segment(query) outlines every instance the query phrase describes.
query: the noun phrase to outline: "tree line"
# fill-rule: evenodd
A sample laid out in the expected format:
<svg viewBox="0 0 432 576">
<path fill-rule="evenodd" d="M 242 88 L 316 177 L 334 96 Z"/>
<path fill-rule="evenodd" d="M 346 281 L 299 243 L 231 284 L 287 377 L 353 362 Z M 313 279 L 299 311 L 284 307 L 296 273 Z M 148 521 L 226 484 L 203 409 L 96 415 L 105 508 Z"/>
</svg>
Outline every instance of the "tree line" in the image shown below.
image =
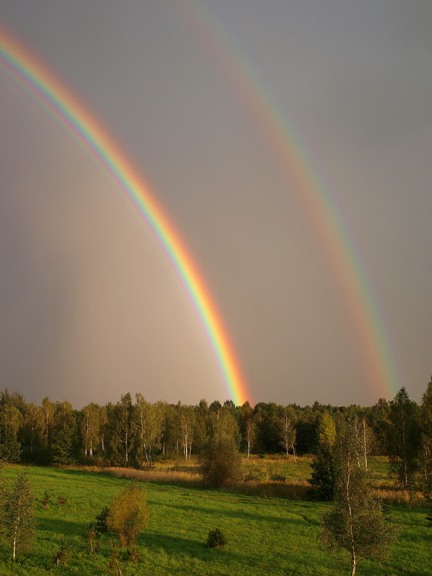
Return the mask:
<svg viewBox="0 0 432 576">
<path fill-rule="evenodd" d="M 328 461 L 331 438 L 338 421 L 347 417 L 355 418 L 362 439 L 366 461 L 368 455 L 381 455 L 389 457 L 394 472 L 403 488 L 410 489 L 420 481 L 432 491 L 432 378 L 419 404 L 410 399 L 406 389 L 402 388 L 391 401 L 381 399 L 371 407 L 352 406 L 336 407 L 315 402 L 312 406 L 301 407 L 295 404 L 258 403 L 253 407 L 248 403 L 236 407 L 232 401 L 208 403 L 202 399 L 197 405 L 171 404 L 164 402 L 150 403 L 139 393 L 122 395 L 119 401 L 102 405 L 91 403 L 78 410 L 67 401 L 51 401 L 45 397 L 41 404 L 27 402 L 21 394 L 4 389 L 0 393 L 0 460 L 11 462 L 26 462 L 36 464 L 90 464 L 144 468 L 160 457 L 182 457 L 186 459 L 202 454 L 218 429 L 233 438 L 238 449 L 246 455 L 283 453 L 293 459 L 299 454 L 314 454 Z"/>
</svg>

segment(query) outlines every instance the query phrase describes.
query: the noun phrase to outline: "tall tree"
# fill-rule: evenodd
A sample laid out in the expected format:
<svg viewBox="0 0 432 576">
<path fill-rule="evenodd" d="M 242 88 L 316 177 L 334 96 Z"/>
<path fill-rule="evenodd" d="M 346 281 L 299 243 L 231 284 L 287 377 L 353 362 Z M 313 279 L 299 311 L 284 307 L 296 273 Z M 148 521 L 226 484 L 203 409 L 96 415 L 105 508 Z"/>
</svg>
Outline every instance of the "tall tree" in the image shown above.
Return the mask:
<svg viewBox="0 0 432 576">
<path fill-rule="evenodd" d="M 284 412 L 279 424 L 279 428 L 280 444 L 284 451 L 287 457 L 291 453 L 293 456 L 294 461 L 296 461 L 296 452 L 295 448 L 296 436 L 295 422 L 296 418 L 295 410 L 290 406 L 286 406 L 284 409 Z"/>
<path fill-rule="evenodd" d="M 326 411 L 321 414 L 318 426 L 318 444 L 315 451 L 315 455 L 311 465 L 312 473 L 311 478 L 309 481 L 318 497 L 323 500 L 332 500 L 334 496 L 335 484 L 337 472 L 337 463 L 334 456 L 334 448 L 336 440 L 336 425 L 331 415 Z"/>
<path fill-rule="evenodd" d="M 132 423 L 135 430 L 135 435 L 137 447 L 136 454 L 136 460 L 139 465 L 144 461 L 147 465 L 151 462 L 153 452 L 161 446 L 161 439 L 163 430 L 164 414 L 164 405 L 161 403 L 152 404 L 145 400 L 141 393 L 137 393 L 136 400 L 132 414 Z"/>
<path fill-rule="evenodd" d="M 52 461 L 57 464 L 72 464 L 75 460 L 75 446 L 78 435 L 77 432 L 76 415 L 71 404 L 66 401 L 54 403 L 54 409 L 53 422 L 51 430 L 51 436 L 50 449 Z"/>
<path fill-rule="evenodd" d="M 43 445 L 44 420 L 42 407 L 29 402 L 24 419 L 22 432 L 23 442 L 26 452 L 25 457 L 33 462 L 37 452 L 40 452 Z"/>
<path fill-rule="evenodd" d="M 80 430 L 82 443 L 85 457 L 93 458 L 94 452 L 98 447 L 100 434 L 101 422 L 100 416 L 101 414 L 100 407 L 94 403 L 90 403 L 81 410 L 80 419 Z"/>
<path fill-rule="evenodd" d="M 239 409 L 240 430 L 242 441 L 242 449 L 246 448 L 247 457 L 250 458 L 251 450 L 254 445 L 256 436 L 256 424 L 254 416 L 254 411 L 249 402 L 245 402 Z"/>
<path fill-rule="evenodd" d="M 418 460 L 420 445 L 419 411 L 418 406 L 414 401 L 410 400 L 406 388 L 402 388 L 396 395 L 390 406 L 388 437 L 388 448 L 391 464 L 391 469 L 400 485 L 406 490 L 413 491 L 415 486 L 415 478 L 418 467 Z"/>
<path fill-rule="evenodd" d="M 121 396 L 121 400 L 114 405 L 110 404 L 107 405 L 107 419 L 106 432 L 107 448 L 109 460 L 112 464 L 120 466 L 130 466 L 131 462 L 131 449 L 133 445 L 132 430 L 132 417 L 133 407 L 131 395 L 128 393 Z"/>
<path fill-rule="evenodd" d="M 185 459 L 190 459 L 192 451 L 194 436 L 194 428 L 196 420 L 196 415 L 193 407 L 179 404 L 178 407 L 179 429 L 182 449 Z"/>
<path fill-rule="evenodd" d="M 384 517 L 380 501 L 376 498 L 370 475 L 366 470 L 363 462 L 359 461 L 357 455 L 358 446 L 361 441 L 358 435 L 358 429 L 353 421 L 347 421 L 339 432 L 337 443 L 335 447 L 335 457 L 337 461 L 337 472 L 335 488 L 335 503 L 334 508 L 323 515 L 321 538 L 324 544 L 331 549 L 343 549 L 349 553 L 351 561 L 351 575 L 355 576 L 358 563 L 362 558 L 375 557 L 381 557 L 386 553 L 396 537 L 395 529 Z"/>
<path fill-rule="evenodd" d="M 19 431 L 22 424 L 23 418 L 21 413 L 15 406 L 8 404 L 4 404 L 0 406 L 0 460 L 11 462 L 18 462 L 21 457 L 21 447 L 18 438 Z"/>
<path fill-rule="evenodd" d="M 48 449 L 50 445 L 51 436 L 51 432 L 53 424 L 54 416 L 54 407 L 51 401 L 46 397 L 42 401 L 42 407 L 44 424 L 43 439 L 45 448 Z"/>
</svg>

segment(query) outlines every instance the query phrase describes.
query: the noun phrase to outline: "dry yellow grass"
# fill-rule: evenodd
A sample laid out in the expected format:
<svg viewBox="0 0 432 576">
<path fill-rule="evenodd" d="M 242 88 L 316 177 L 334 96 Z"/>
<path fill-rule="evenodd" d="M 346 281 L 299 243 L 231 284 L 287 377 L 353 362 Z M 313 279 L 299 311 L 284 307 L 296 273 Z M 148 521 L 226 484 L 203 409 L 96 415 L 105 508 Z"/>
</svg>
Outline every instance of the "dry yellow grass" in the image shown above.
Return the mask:
<svg viewBox="0 0 432 576">
<path fill-rule="evenodd" d="M 310 467 L 312 456 L 299 457 L 295 463 L 290 457 L 279 455 L 262 457 L 254 455 L 249 458 L 243 457 L 244 480 L 232 487 L 239 493 L 269 497 L 280 497 L 295 500 L 306 500 L 311 498 L 311 488 L 308 481 L 311 472 Z M 140 470 L 131 468 L 111 467 L 86 467 L 87 471 L 98 472 L 107 472 L 117 477 L 128 478 L 146 482 L 187 486 L 194 487 L 201 485 L 201 477 L 198 458 L 193 457 L 187 460 L 177 459 L 155 461 L 149 468 Z M 410 494 L 406 491 L 398 489 L 389 479 L 387 460 L 378 457 L 373 463 L 376 480 L 376 492 L 380 499 L 389 504 L 424 505 L 425 501 L 421 493 Z"/>
</svg>

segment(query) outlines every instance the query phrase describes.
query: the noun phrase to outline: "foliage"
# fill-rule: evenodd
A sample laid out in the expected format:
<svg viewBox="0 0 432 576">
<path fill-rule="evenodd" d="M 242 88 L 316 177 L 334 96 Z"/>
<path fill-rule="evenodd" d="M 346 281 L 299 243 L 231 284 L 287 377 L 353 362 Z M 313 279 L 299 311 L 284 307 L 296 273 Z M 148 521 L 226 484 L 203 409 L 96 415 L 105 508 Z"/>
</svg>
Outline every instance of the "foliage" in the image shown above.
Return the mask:
<svg viewBox="0 0 432 576">
<path fill-rule="evenodd" d="M 117 494 L 113 499 L 109 508 L 109 513 L 107 519 L 107 525 L 110 531 L 114 532 L 117 536 L 121 546 L 128 547 L 134 545 L 138 536 L 146 526 L 148 522 L 148 513 L 147 504 L 143 488 L 137 482 L 126 486 L 119 494 Z"/>
<path fill-rule="evenodd" d="M 418 468 L 418 460 L 420 448 L 420 436 L 419 413 L 417 404 L 410 399 L 405 388 L 401 388 L 391 403 L 389 419 L 390 423 L 388 431 L 388 450 L 391 461 L 391 470 L 395 475 L 399 483 L 403 488 L 412 492 L 415 488 L 415 479 Z"/>
<path fill-rule="evenodd" d="M 0 518 L 1 534 L 3 543 L 9 549 L 13 561 L 15 561 L 18 553 L 30 549 L 33 543 L 34 529 L 34 497 L 27 473 L 24 471 L 19 474 L 15 481 L 9 486 L 3 481 L 1 487 Z"/>
<path fill-rule="evenodd" d="M 432 504 L 432 377 L 428 385 L 425 394 L 423 395 L 421 407 L 421 436 L 420 459 L 420 469 L 421 473 L 420 480 L 420 487 L 423 494 L 430 504 Z"/>
<path fill-rule="evenodd" d="M 79 462 L 83 464 L 150 468 L 160 459 L 168 455 L 186 460 L 205 451 L 216 430 L 225 429 L 225 433 L 232 436 L 236 445 L 250 457 L 252 451 L 259 454 L 297 453 L 301 455 L 314 453 L 322 445 L 331 452 L 335 434 L 335 422 L 348 411 L 362 423 L 369 455 L 372 447 L 374 454 L 391 456 L 393 469 L 401 485 L 423 488 L 430 474 L 432 455 L 431 411 L 425 401 L 419 417 L 419 406 L 407 398 L 406 391 L 402 390 L 391 403 L 381 399 L 375 406 L 364 408 L 356 406 L 335 408 L 315 402 L 312 406 L 282 405 L 260 402 L 254 407 L 247 403 L 236 407 L 232 401 L 208 403 L 202 399 L 197 406 L 159 402 L 153 404 L 145 400 L 141 394 L 121 396 L 120 401 L 103 405 L 92 403 L 76 411 L 68 401 L 52 402 L 45 397 L 40 405 L 26 402 L 20 394 L 0 391 L 0 457 L 9 462 L 15 462 L 22 458 L 27 463 L 68 465 Z"/>
<path fill-rule="evenodd" d="M 336 476 L 337 474 L 337 464 L 334 455 L 334 446 L 336 439 L 336 425 L 331 415 L 326 410 L 320 417 L 318 428 L 318 444 L 313 461 L 311 465 L 312 470 L 312 474 L 309 481 L 314 490 L 315 496 L 322 500 L 332 500 L 334 496 Z"/>
<path fill-rule="evenodd" d="M 360 559 L 371 557 L 381 557 L 387 553 L 396 536 L 394 529 L 386 520 L 382 511 L 382 505 L 375 496 L 370 475 L 366 470 L 363 464 L 357 457 L 357 448 L 359 441 L 358 430 L 355 425 L 355 421 L 350 420 L 339 432 L 335 452 L 337 463 L 337 473 L 335 487 L 335 507 L 323 516 L 321 539 L 326 546 L 331 549 L 344 549 L 350 554 L 351 560 L 352 576 L 356 575 L 356 567 Z"/>
<path fill-rule="evenodd" d="M 294 462 L 296 459 L 296 450 L 295 446 L 296 440 L 296 434 L 297 434 L 295 426 L 296 420 L 296 415 L 295 411 L 292 406 L 287 406 L 284 410 L 282 417 L 279 423 L 279 429 L 280 445 L 283 450 L 288 457 L 290 452 L 293 456 Z"/>
<path fill-rule="evenodd" d="M 216 529 L 210 531 L 208 535 L 207 542 L 207 546 L 211 548 L 219 548 L 225 545 L 226 543 L 226 539 L 224 535 L 220 529 L 216 528 Z"/>
<path fill-rule="evenodd" d="M 222 435 L 216 434 L 210 441 L 201 458 L 201 471 L 204 482 L 207 486 L 217 488 L 234 484 L 241 478 L 241 462 L 239 452 L 233 438 L 228 435 Z"/>
<path fill-rule="evenodd" d="M 336 426 L 334 420 L 327 410 L 321 416 L 319 421 L 318 432 L 318 444 L 324 448 L 328 451 L 330 451 L 334 445 L 336 440 Z"/>
<path fill-rule="evenodd" d="M 312 473 L 309 481 L 314 491 L 314 495 L 321 500 L 328 501 L 333 500 L 334 496 L 337 469 L 332 450 L 324 446 L 319 446 L 317 450 L 314 458 L 311 464 Z"/>
<path fill-rule="evenodd" d="M 109 528 L 108 527 L 108 521 L 110 510 L 109 506 L 104 506 L 100 513 L 96 516 L 96 520 L 94 524 L 95 526 L 96 531 L 101 534 L 108 532 Z"/>
</svg>

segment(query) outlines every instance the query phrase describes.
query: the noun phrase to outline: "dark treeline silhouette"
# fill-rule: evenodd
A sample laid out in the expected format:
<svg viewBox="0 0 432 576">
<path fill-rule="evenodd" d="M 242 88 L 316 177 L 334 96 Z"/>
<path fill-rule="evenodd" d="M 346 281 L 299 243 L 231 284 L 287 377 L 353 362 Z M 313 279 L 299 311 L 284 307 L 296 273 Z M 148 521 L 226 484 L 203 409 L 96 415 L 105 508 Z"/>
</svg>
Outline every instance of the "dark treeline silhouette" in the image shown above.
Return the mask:
<svg viewBox="0 0 432 576">
<path fill-rule="evenodd" d="M 315 454 L 325 447 L 330 433 L 328 424 L 348 415 L 356 419 L 369 454 L 388 456 L 401 485 L 408 488 L 415 473 L 423 476 L 425 482 L 432 486 L 429 473 L 432 459 L 432 379 L 420 405 L 410 399 L 403 387 L 391 402 L 381 399 L 372 407 L 336 407 L 315 402 L 312 406 L 303 407 L 293 404 L 285 406 L 273 403 L 259 403 L 253 408 L 247 403 L 236 407 L 232 401 L 208 403 L 202 399 L 197 405 L 171 404 L 163 402 L 150 403 L 140 394 L 124 394 L 118 402 L 101 405 L 91 403 L 77 411 L 68 401 L 54 402 L 45 397 L 40 405 L 27 402 L 21 394 L 4 390 L 0 392 L 0 460 L 38 464 L 87 464 L 144 468 L 156 459 L 164 457 L 181 457 L 187 459 L 194 455 L 201 455 L 218 428 L 233 437 L 241 452 L 245 454 L 283 454 L 295 460 L 296 455 Z"/>
</svg>

